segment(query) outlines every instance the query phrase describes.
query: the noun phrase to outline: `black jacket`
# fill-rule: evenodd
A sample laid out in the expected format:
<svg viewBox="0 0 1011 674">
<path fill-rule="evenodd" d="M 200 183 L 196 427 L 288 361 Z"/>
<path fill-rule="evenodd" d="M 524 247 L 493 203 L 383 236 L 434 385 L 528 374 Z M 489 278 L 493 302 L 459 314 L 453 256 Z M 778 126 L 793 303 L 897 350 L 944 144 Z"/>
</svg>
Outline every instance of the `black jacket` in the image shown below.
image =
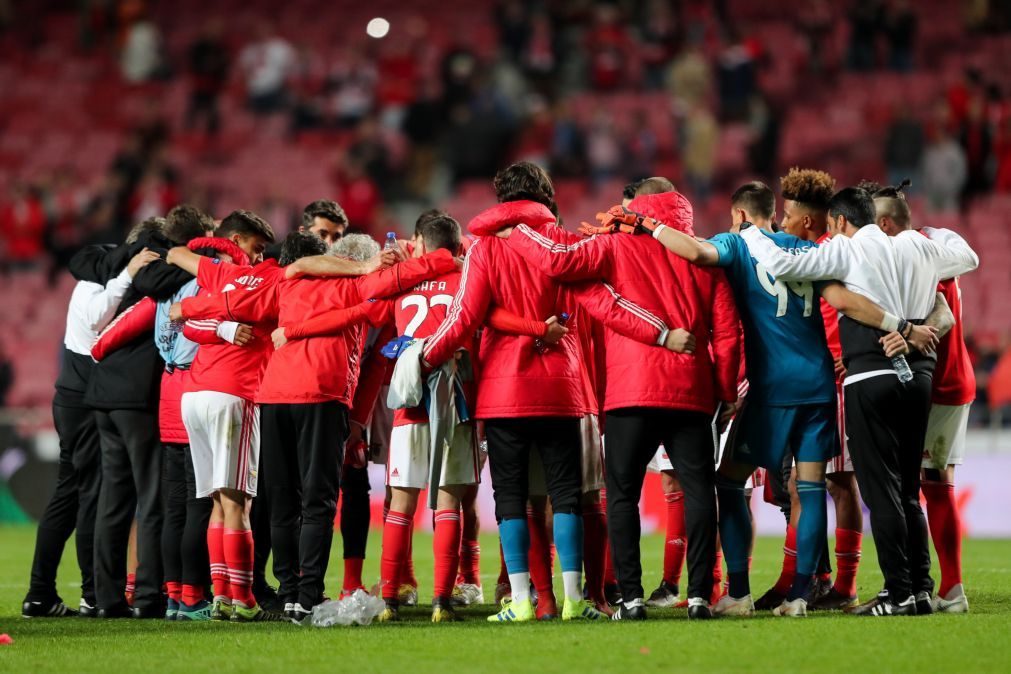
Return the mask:
<svg viewBox="0 0 1011 674">
<path fill-rule="evenodd" d="M 127 409 L 143 409 L 153 411 L 157 410 L 161 373 L 165 366 L 159 355 L 150 332 L 146 332 L 109 355 L 97 365 L 92 372 L 85 397 L 85 404 L 100 410 Z M 163 259 L 154 261 L 139 271 L 117 310 L 117 316 L 147 295 L 156 300 L 169 299 L 182 285 L 192 279 L 191 275 L 181 269 L 167 265 Z M 131 247 L 131 255 L 145 247 L 164 255 L 173 244 L 158 234 L 145 233 L 138 242 Z M 111 270 L 117 259 L 93 261 L 96 270 Z M 125 246 L 121 246 L 107 255 L 115 255 Z M 120 266 L 110 278 L 120 271 Z"/>
</svg>

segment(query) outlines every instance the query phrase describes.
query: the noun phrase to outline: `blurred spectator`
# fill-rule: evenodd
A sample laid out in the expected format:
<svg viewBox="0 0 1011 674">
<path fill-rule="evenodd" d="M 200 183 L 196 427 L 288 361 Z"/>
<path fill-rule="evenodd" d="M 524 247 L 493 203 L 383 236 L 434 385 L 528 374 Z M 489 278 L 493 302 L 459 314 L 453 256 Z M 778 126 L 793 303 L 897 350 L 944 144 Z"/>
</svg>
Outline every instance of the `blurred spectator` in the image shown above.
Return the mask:
<svg viewBox="0 0 1011 674">
<path fill-rule="evenodd" d="M 421 69 L 417 52 L 407 40 L 383 40 L 376 69 L 377 79 L 375 95 L 377 108 L 381 110 L 383 127 L 395 128 L 399 127 L 407 108 L 414 99 L 418 86 Z"/>
<path fill-rule="evenodd" d="M 729 121 L 741 121 L 747 116 L 749 103 L 755 91 L 756 77 L 756 60 L 760 57 L 758 43 L 736 39 L 719 54 L 717 76 L 721 119 Z"/>
<path fill-rule="evenodd" d="M 531 23 L 523 0 L 506 0 L 497 4 L 494 11 L 494 16 L 498 32 L 500 43 L 508 58 L 515 63 L 520 63 L 531 36 Z"/>
<path fill-rule="evenodd" d="M 552 174 L 559 176 L 576 176 L 581 175 L 585 172 L 586 160 L 585 162 L 586 144 L 582 131 L 572 116 L 570 104 L 567 99 L 561 99 L 554 108 L 554 124 L 552 136 L 550 165 Z"/>
<path fill-rule="evenodd" d="M 1006 193 L 1011 193 L 1011 114 L 1005 114 L 998 132 L 995 144 L 995 154 L 997 166 L 994 189 L 999 192 Z"/>
<path fill-rule="evenodd" d="M 965 154 L 960 145 L 951 137 L 943 125 L 937 124 L 928 135 L 928 143 L 924 150 L 922 167 L 923 189 L 931 210 L 949 212 L 957 210 L 959 203 L 959 198 L 967 180 L 967 167 Z"/>
<path fill-rule="evenodd" d="M 372 111 L 377 80 L 377 72 L 375 66 L 365 55 L 360 47 L 350 46 L 345 51 L 342 59 L 334 65 L 328 76 L 327 89 L 331 94 L 331 107 L 338 126 L 345 128 L 350 128 Z"/>
<path fill-rule="evenodd" d="M 689 111 L 684 123 L 683 164 L 686 181 L 690 188 L 694 199 L 704 200 L 708 197 L 715 166 L 716 156 L 719 140 L 719 128 L 714 117 L 704 105 L 698 104 Z"/>
<path fill-rule="evenodd" d="M 485 86 L 481 88 L 470 104 L 457 104 L 449 110 L 449 123 L 442 148 L 455 181 L 470 178 L 485 178 L 494 175 L 505 159 L 513 129 L 513 122 L 507 102 L 501 100 L 494 88 Z"/>
<path fill-rule="evenodd" d="M 541 166 L 550 166 L 554 131 L 554 123 L 549 109 L 545 100 L 538 96 L 533 96 L 530 101 L 527 121 L 518 138 L 514 155 L 515 161 L 528 161 Z"/>
<path fill-rule="evenodd" d="M 449 50 L 442 60 L 441 69 L 443 102 L 448 110 L 458 105 L 470 101 L 475 93 L 478 74 L 478 64 L 476 56 L 468 49 L 462 46 L 458 46 Z"/>
<path fill-rule="evenodd" d="M 3 244 L 2 258 L 13 268 L 33 268 L 39 261 L 44 249 L 44 237 L 46 225 L 46 218 L 41 199 L 36 189 L 15 181 L 11 186 L 7 202 L 0 207 L 0 234 Z"/>
<path fill-rule="evenodd" d="M 6 348 L 2 341 L 0 341 L 0 409 L 7 406 L 9 394 L 14 385 L 14 369 L 13 364 L 6 352 Z"/>
<path fill-rule="evenodd" d="M 962 196 L 966 202 L 990 188 L 990 161 L 992 149 L 992 139 L 986 114 L 985 99 L 982 93 L 970 98 L 967 110 L 967 114 L 959 135 L 959 140 L 965 154 L 968 173 Z"/>
<path fill-rule="evenodd" d="M 326 127 L 332 118 L 328 113 L 330 107 L 323 94 L 324 82 L 326 78 L 325 69 L 313 45 L 303 43 L 298 46 L 295 64 L 287 81 L 288 94 L 290 98 L 290 109 L 291 115 L 289 131 L 292 136 L 297 136 L 300 132 Z"/>
<path fill-rule="evenodd" d="M 348 155 L 356 160 L 371 180 L 384 191 L 390 187 L 392 169 L 388 150 L 382 136 L 382 130 L 375 117 L 369 117 L 361 121 L 355 129 L 351 143 L 347 151 Z"/>
<path fill-rule="evenodd" d="M 643 67 L 646 86 L 651 89 L 659 89 L 664 85 L 665 71 L 671 59 L 679 50 L 681 37 L 680 32 L 681 26 L 673 3 L 663 0 L 649 0 L 643 5 L 643 10 L 638 18 L 639 36 L 636 44 Z"/>
<path fill-rule="evenodd" d="M 239 65 L 245 75 L 248 107 L 256 114 L 265 115 L 281 110 L 287 104 L 287 79 L 296 63 L 296 53 L 293 47 L 283 38 L 272 33 L 269 22 L 263 21 L 257 24 L 255 41 L 243 48 L 239 56 Z"/>
<path fill-rule="evenodd" d="M 590 176 L 595 186 L 615 177 L 625 158 L 621 143 L 615 130 L 613 120 L 607 110 L 601 109 L 596 112 L 587 134 L 586 146 L 587 159 Z"/>
<path fill-rule="evenodd" d="M 636 110 L 634 114 L 631 134 L 627 144 L 627 154 L 624 160 L 624 176 L 632 180 L 644 179 L 655 175 L 654 168 L 658 153 L 658 140 L 649 123 L 648 115 L 642 110 Z"/>
<path fill-rule="evenodd" d="M 706 99 L 710 91 L 712 77 L 710 67 L 701 50 L 698 46 L 693 45 L 680 54 L 673 62 L 668 73 L 668 89 L 673 97 L 677 108 L 686 111 Z"/>
<path fill-rule="evenodd" d="M 599 91 L 611 91 L 624 84 L 628 72 L 628 61 L 632 46 L 626 27 L 619 22 L 620 16 L 619 9 L 614 5 L 603 3 L 594 6 L 593 23 L 586 35 L 585 48 L 589 55 L 590 82 L 592 87 Z"/>
<path fill-rule="evenodd" d="M 848 59 L 849 69 L 860 72 L 870 71 L 875 68 L 877 64 L 876 46 L 878 33 L 882 26 L 882 14 L 883 8 L 880 0 L 855 0 L 849 10 L 848 17 L 850 28 Z"/>
<path fill-rule="evenodd" d="M 772 181 L 778 169 L 781 112 L 772 108 L 767 98 L 759 92 L 750 100 L 748 125 L 751 136 L 751 141 L 748 147 L 748 155 L 749 163 L 752 173 L 768 182 Z"/>
<path fill-rule="evenodd" d="M 438 97 L 438 85 L 433 79 L 426 79 L 419 84 L 420 90 L 416 98 L 408 107 L 402 123 L 402 131 L 410 142 L 408 162 L 407 188 L 409 193 L 417 198 L 429 193 L 436 164 L 436 146 L 443 121 L 444 108 Z"/>
<path fill-rule="evenodd" d="M 128 214 L 131 222 L 139 222 L 151 217 L 162 217 L 173 207 L 179 203 L 179 196 L 167 171 L 152 167 L 143 176 L 128 202 Z"/>
<path fill-rule="evenodd" d="M 554 48 L 552 28 L 549 16 L 543 13 L 535 13 L 531 19 L 530 24 L 530 35 L 523 49 L 520 62 L 524 73 L 533 87 L 545 96 L 551 96 L 555 94 L 554 87 L 557 62 Z"/>
<path fill-rule="evenodd" d="M 919 169 L 922 164 L 924 136 L 922 124 L 912 116 L 912 110 L 908 104 L 901 104 L 886 134 L 884 158 L 887 169 L 889 184 L 898 185 L 903 179 L 908 178 L 912 181 L 912 190 L 919 190 Z"/>
<path fill-rule="evenodd" d="M 798 12 L 798 28 L 806 41 L 808 54 L 807 63 L 808 70 L 814 75 L 818 75 L 826 71 L 830 65 L 825 60 L 825 44 L 835 27 L 835 16 L 828 0 L 812 0 L 803 4 Z"/>
<path fill-rule="evenodd" d="M 892 0 L 883 12 L 882 28 L 888 47 L 888 62 L 891 69 L 898 72 L 907 72 L 912 69 L 917 31 L 917 16 L 908 0 Z"/>
<path fill-rule="evenodd" d="M 222 39 L 223 30 L 220 20 L 212 19 L 207 22 L 201 32 L 191 44 L 188 51 L 189 71 L 191 78 L 191 87 L 189 103 L 186 115 L 186 129 L 193 129 L 199 120 L 203 120 L 205 132 L 212 137 L 218 133 L 220 126 L 220 116 L 218 106 L 218 100 L 227 83 L 229 64 L 229 55 Z"/>
<path fill-rule="evenodd" d="M 53 262 L 50 271 L 50 284 L 56 281 L 56 273 L 65 268 L 69 260 L 82 244 L 84 239 L 79 215 L 85 208 L 87 196 L 80 183 L 80 179 L 74 167 L 66 166 L 55 170 L 48 190 L 44 193 L 44 203 L 48 224 L 45 237 L 45 245 Z"/>
<path fill-rule="evenodd" d="M 126 29 L 125 36 L 120 56 L 120 65 L 123 76 L 126 81 L 133 83 L 145 82 L 165 75 L 164 63 L 162 53 L 162 40 L 158 29 L 154 22 L 147 18 L 143 18 L 134 22 Z"/>
<path fill-rule="evenodd" d="M 361 161 L 349 154 L 345 154 L 340 160 L 335 175 L 338 201 L 344 209 L 348 219 L 349 227 L 369 233 L 374 226 L 381 199 L 379 188 L 368 175 Z"/>
</svg>

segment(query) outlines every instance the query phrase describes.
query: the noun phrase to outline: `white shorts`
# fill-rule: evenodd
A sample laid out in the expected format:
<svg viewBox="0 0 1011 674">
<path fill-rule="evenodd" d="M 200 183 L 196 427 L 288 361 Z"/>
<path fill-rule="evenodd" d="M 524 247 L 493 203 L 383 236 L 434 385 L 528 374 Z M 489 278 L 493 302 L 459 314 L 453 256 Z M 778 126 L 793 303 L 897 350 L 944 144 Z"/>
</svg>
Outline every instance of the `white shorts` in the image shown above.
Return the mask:
<svg viewBox="0 0 1011 674">
<path fill-rule="evenodd" d="M 430 426 L 428 422 L 393 427 L 389 447 L 389 458 L 387 466 L 387 485 L 391 487 L 424 489 L 428 485 L 430 469 Z M 464 424 L 456 427 L 452 446 L 444 446 L 440 482 L 442 486 L 479 484 L 481 465 L 473 425 Z"/>
<path fill-rule="evenodd" d="M 854 470 L 850 453 L 848 446 L 848 438 L 846 434 L 845 421 L 844 387 L 841 383 L 837 383 L 837 413 L 838 433 L 840 441 L 840 454 L 826 462 L 826 475 L 838 473 L 853 472 Z"/>
<path fill-rule="evenodd" d="M 181 399 L 181 415 L 189 437 L 196 484 L 196 498 L 206 497 L 223 488 L 239 490 L 256 497 L 258 466 L 260 447 L 259 409 L 257 404 L 233 395 L 211 391 L 185 392 Z"/>
<path fill-rule="evenodd" d="M 965 450 L 967 427 L 971 403 L 957 406 L 932 405 L 928 419 L 922 468 L 942 470 L 949 465 L 959 465 L 963 463 Z"/>
<path fill-rule="evenodd" d="M 597 415 L 589 414 L 580 419 L 581 454 L 581 485 L 582 493 L 587 493 L 605 488 L 605 483 L 603 467 L 603 439 L 599 430 L 599 421 Z M 538 452 L 531 452 L 529 460 L 528 494 L 532 496 L 547 496 L 547 490 L 542 463 Z"/>
</svg>

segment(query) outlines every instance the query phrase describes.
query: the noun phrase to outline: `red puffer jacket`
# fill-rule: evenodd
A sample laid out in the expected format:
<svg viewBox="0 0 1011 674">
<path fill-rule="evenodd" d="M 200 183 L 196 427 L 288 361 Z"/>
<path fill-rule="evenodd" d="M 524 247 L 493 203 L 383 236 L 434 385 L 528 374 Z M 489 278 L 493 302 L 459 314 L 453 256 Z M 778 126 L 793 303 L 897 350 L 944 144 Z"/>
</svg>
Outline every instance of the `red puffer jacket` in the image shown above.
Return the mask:
<svg viewBox="0 0 1011 674">
<path fill-rule="evenodd" d="M 736 401 L 741 339 L 738 316 L 729 285 L 721 270 L 696 267 L 664 249 L 647 235 L 601 235 L 564 246 L 533 227 L 520 225 L 508 240 L 509 249 L 521 255 L 526 262 L 554 278 L 567 281 L 605 279 L 623 296 L 659 316 L 668 325 L 692 331 L 698 343 L 692 356 L 649 347 L 608 330 L 605 343 L 607 375 L 605 410 L 636 407 L 680 409 L 712 413 L 718 401 Z M 688 233 L 692 232 L 692 207 L 686 198 L 677 192 L 638 197 L 628 207 Z"/>
<path fill-rule="evenodd" d="M 557 226 L 553 214 L 543 205 L 528 201 L 506 202 L 485 211 L 469 222 L 469 231 L 480 238 L 470 247 L 460 286 L 446 319 L 425 345 L 424 359 L 433 366 L 443 363 L 484 321 L 490 309 L 496 306 L 526 318 L 543 320 L 551 316 L 586 310 L 608 326 L 628 336 L 628 341 L 659 350 L 655 343 L 668 327 L 657 317 L 622 299 L 599 283 L 567 287 L 551 280 L 510 248 L 506 241 L 489 235 L 506 226 L 523 223 L 545 236 L 568 242 L 573 235 Z M 588 386 L 583 371 L 587 364 L 575 334 L 571 333 L 543 354 L 537 353 L 531 337 L 510 335 L 486 327 L 480 345 L 481 365 L 475 417 L 483 419 L 519 417 L 580 416 L 597 408 L 588 395 Z"/>
</svg>

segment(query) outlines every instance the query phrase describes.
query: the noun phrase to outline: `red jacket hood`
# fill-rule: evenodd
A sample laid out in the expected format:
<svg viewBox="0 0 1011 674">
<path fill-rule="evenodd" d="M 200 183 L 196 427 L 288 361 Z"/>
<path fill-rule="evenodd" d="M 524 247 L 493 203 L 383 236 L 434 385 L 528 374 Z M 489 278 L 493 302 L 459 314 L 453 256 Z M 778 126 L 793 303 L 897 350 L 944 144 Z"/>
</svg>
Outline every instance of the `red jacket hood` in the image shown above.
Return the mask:
<svg viewBox="0 0 1011 674">
<path fill-rule="evenodd" d="M 546 224 L 554 223 L 556 218 L 546 206 L 537 202 L 522 200 L 499 204 L 484 211 L 473 218 L 468 225 L 469 232 L 476 236 L 488 236 L 493 234 L 504 227 L 525 224 L 537 229 Z"/>
<path fill-rule="evenodd" d="M 676 192 L 665 192 L 667 193 L 637 196 L 628 206 L 629 210 L 652 218 L 689 235 L 694 237 L 693 222 L 693 211 L 691 203 L 683 194 Z"/>
</svg>

